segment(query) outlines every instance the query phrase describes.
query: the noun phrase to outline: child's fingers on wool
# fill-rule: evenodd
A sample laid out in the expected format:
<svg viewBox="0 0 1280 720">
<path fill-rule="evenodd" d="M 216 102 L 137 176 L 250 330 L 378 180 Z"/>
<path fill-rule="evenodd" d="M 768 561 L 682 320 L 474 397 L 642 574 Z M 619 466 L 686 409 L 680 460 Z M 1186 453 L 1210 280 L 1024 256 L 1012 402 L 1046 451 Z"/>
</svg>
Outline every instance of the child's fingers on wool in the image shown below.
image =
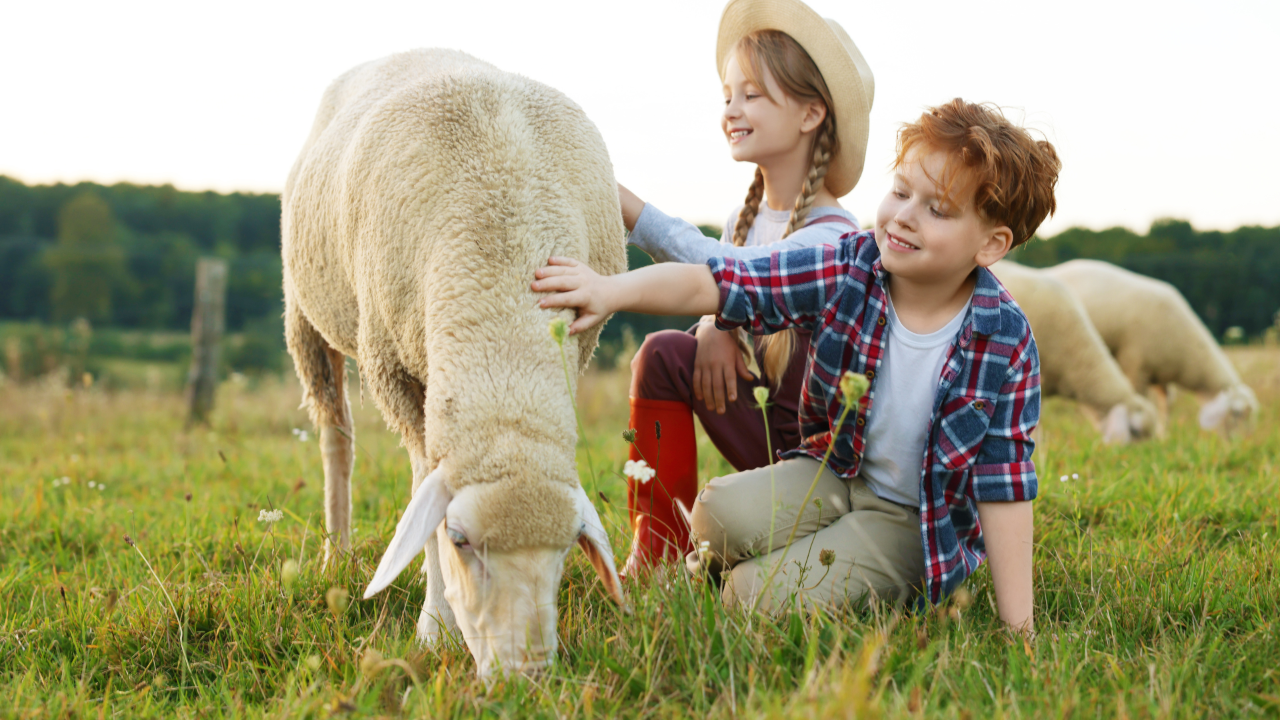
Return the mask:
<svg viewBox="0 0 1280 720">
<path fill-rule="evenodd" d="M 539 306 L 545 308 L 559 308 L 563 307 L 584 308 L 588 305 L 590 298 L 588 294 L 581 290 L 574 288 L 570 288 L 565 291 L 546 296 L 539 300 Z"/>
<path fill-rule="evenodd" d="M 548 265 L 535 269 L 535 278 L 545 278 L 555 276 L 575 274 L 579 274 L 579 268 L 574 266 L 554 265 Z"/>
<path fill-rule="evenodd" d="M 569 326 L 569 334 L 573 335 L 579 332 L 586 330 L 599 323 L 602 318 L 601 314 L 593 312 L 584 312 Z"/>
<path fill-rule="evenodd" d="M 548 259 L 548 266 L 560 266 L 575 267 L 581 265 L 579 261 L 573 258 L 558 256 L 553 256 Z"/>
<path fill-rule="evenodd" d="M 546 278 L 535 281 L 531 284 L 531 289 L 537 292 L 557 292 L 572 291 L 580 289 L 583 284 L 583 277 L 576 275 L 564 275 Z"/>
</svg>

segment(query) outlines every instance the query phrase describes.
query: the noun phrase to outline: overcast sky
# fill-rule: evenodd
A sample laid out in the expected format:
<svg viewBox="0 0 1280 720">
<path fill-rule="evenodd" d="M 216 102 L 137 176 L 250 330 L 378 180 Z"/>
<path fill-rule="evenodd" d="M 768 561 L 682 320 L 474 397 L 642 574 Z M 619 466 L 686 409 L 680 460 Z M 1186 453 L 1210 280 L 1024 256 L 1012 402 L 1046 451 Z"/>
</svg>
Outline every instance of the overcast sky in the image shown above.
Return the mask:
<svg viewBox="0 0 1280 720">
<path fill-rule="evenodd" d="M 671 214 L 719 225 L 744 194 L 754 168 L 732 162 L 718 124 L 723 100 L 713 59 L 720 0 L 461 1 L 300 3 L 226 2 L 7 3 L 0 40 L 0 172 L 28 182 L 170 182 L 181 188 L 278 192 L 307 132 L 324 86 L 349 67 L 393 52 L 419 47 L 453 47 L 558 88 L 584 107 L 608 143 L 618 179 Z M 1173 215 L 1205 229 L 1280 223 L 1280 2 L 978 2 L 812 0 L 811 7 L 843 24 L 866 58 L 877 80 L 866 171 L 843 205 L 868 222 L 885 191 L 897 125 L 952 97 L 995 102 L 1054 141 L 1065 164 L 1058 190 L 1058 215 L 1041 229 L 1048 235 L 1070 226 L 1146 228 L 1153 219 Z"/>
</svg>

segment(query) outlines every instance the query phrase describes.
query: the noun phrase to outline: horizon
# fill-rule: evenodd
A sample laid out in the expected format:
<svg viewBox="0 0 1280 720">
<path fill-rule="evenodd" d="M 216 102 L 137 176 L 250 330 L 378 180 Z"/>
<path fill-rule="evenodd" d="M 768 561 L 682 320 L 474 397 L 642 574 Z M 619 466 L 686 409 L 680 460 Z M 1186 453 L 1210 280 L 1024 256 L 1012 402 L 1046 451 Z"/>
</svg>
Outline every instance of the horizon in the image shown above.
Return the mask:
<svg viewBox="0 0 1280 720">
<path fill-rule="evenodd" d="M 30 185 L 127 182 L 193 191 L 277 193 L 308 131 L 322 91 L 338 75 L 356 64 L 412 47 L 451 46 L 559 89 L 583 107 L 606 139 L 618 180 L 668 213 L 719 227 L 745 193 L 753 167 L 730 161 L 719 128 L 720 87 L 712 59 L 721 1 L 693 4 L 662 0 L 639 10 L 621 5 L 563 1 L 552 8 L 514 3 L 470 4 L 375 2 L 353 12 L 339 5 L 259 6 L 237 0 L 212 11 L 143 1 L 118 6 L 27 6 L 14 10 L 14 27 L 31 28 L 0 49 L 2 66 L 28 70 L 0 75 L 0 91 L 27 112 L 0 116 L 0 173 Z M 930 0 L 903 33 L 900 15 L 889 7 L 850 8 L 837 0 L 811 0 L 816 12 L 841 22 L 866 58 L 877 80 L 867 160 L 860 184 L 840 202 L 869 226 L 886 187 L 896 125 L 952 97 L 999 102 L 1013 119 L 1045 134 L 1065 161 L 1058 189 L 1059 213 L 1040 228 L 1043 237 L 1071 228 L 1141 230 L 1160 218 L 1184 219 L 1201 231 L 1280 225 L 1280 180 L 1269 169 L 1280 164 L 1280 141 L 1240 131 L 1280 112 L 1280 97 L 1259 91 L 1258 76 L 1276 76 L 1265 29 L 1280 26 L 1280 4 L 1223 2 L 1208 16 L 1191 3 L 1173 3 L 1151 17 L 1141 6 L 1094 2 L 1066 13 L 1007 2 L 986 3 L 980 12 Z"/>
</svg>

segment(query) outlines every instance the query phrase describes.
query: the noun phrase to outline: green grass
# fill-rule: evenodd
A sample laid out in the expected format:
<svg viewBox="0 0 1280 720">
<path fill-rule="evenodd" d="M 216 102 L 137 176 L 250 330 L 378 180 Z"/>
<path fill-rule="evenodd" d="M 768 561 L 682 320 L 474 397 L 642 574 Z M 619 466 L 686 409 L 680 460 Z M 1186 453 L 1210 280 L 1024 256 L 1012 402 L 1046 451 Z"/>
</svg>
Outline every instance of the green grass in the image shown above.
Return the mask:
<svg viewBox="0 0 1280 720">
<path fill-rule="evenodd" d="M 672 572 L 630 592 L 635 614 L 621 616 L 579 554 L 572 554 L 560 595 L 560 663 L 541 678 L 501 680 L 488 689 L 474 679 L 472 659 L 460 644 L 421 650 L 412 638 L 424 591 L 407 570 L 397 585 L 370 601 L 357 601 L 403 508 L 410 480 L 407 458 L 366 397 L 358 406 L 354 554 L 328 570 L 320 568 L 322 475 L 316 439 L 300 442 L 290 430 L 307 427 L 294 383 L 223 386 L 213 428 L 183 431 L 181 398 L 171 392 L 63 390 L 51 384 L 0 387 L 0 717 L 328 717 L 332 716 L 785 717 L 1239 717 L 1280 716 L 1280 352 L 1251 347 L 1231 353 L 1264 405 L 1254 432 L 1232 442 L 1196 430 L 1191 398 L 1179 399 L 1168 439 L 1125 448 L 1106 448 L 1069 403 L 1047 402 L 1037 460 L 1042 482 L 1036 509 L 1037 638 L 1011 641 L 996 621 L 989 577 L 984 567 L 968 583 L 973 605 L 919 615 L 793 613 L 770 619 L 726 611 L 706 588 Z M 602 491 L 611 502 L 599 505 L 620 559 L 627 547 L 624 485 L 617 472 L 625 458 L 626 375 L 606 372 L 583 379 L 580 404 Z M 353 599 L 344 612 L 330 612 L 324 596 L 331 587 L 345 588 Z M 727 469 L 703 437 L 701 461 L 706 477 Z M 302 569 L 294 587 L 282 587 L 280 565 L 292 557 Z M 270 529 L 256 519 L 263 508 L 282 508 L 285 519 Z"/>
</svg>

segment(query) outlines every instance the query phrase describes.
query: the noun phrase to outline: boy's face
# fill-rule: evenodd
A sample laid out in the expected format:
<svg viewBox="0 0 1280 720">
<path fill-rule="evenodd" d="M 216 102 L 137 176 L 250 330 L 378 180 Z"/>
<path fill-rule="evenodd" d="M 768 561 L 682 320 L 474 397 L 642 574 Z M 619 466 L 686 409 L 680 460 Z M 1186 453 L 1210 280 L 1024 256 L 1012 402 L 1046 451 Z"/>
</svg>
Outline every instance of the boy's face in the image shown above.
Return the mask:
<svg viewBox="0 0 1280 720">
<path fill-rule="evenodd" d="M 972 201 L 974 190 L 957 180 L 948 203 L 942 203 L 943 189 L 936 181 L 943 180 L 948 157 L 945 153 L 926 149 L 913 149 L 895 172 L 891 189 L 882 202 L 877 213 L 876 238 L 884 268 L 893 275 L 916 282 L 952 282 L 965 277 L 977 266 L 989 266 L 1003 257 L 1012 246 L 1012 231 L 1007 227 L 982 219 Z"/>
</svg>

